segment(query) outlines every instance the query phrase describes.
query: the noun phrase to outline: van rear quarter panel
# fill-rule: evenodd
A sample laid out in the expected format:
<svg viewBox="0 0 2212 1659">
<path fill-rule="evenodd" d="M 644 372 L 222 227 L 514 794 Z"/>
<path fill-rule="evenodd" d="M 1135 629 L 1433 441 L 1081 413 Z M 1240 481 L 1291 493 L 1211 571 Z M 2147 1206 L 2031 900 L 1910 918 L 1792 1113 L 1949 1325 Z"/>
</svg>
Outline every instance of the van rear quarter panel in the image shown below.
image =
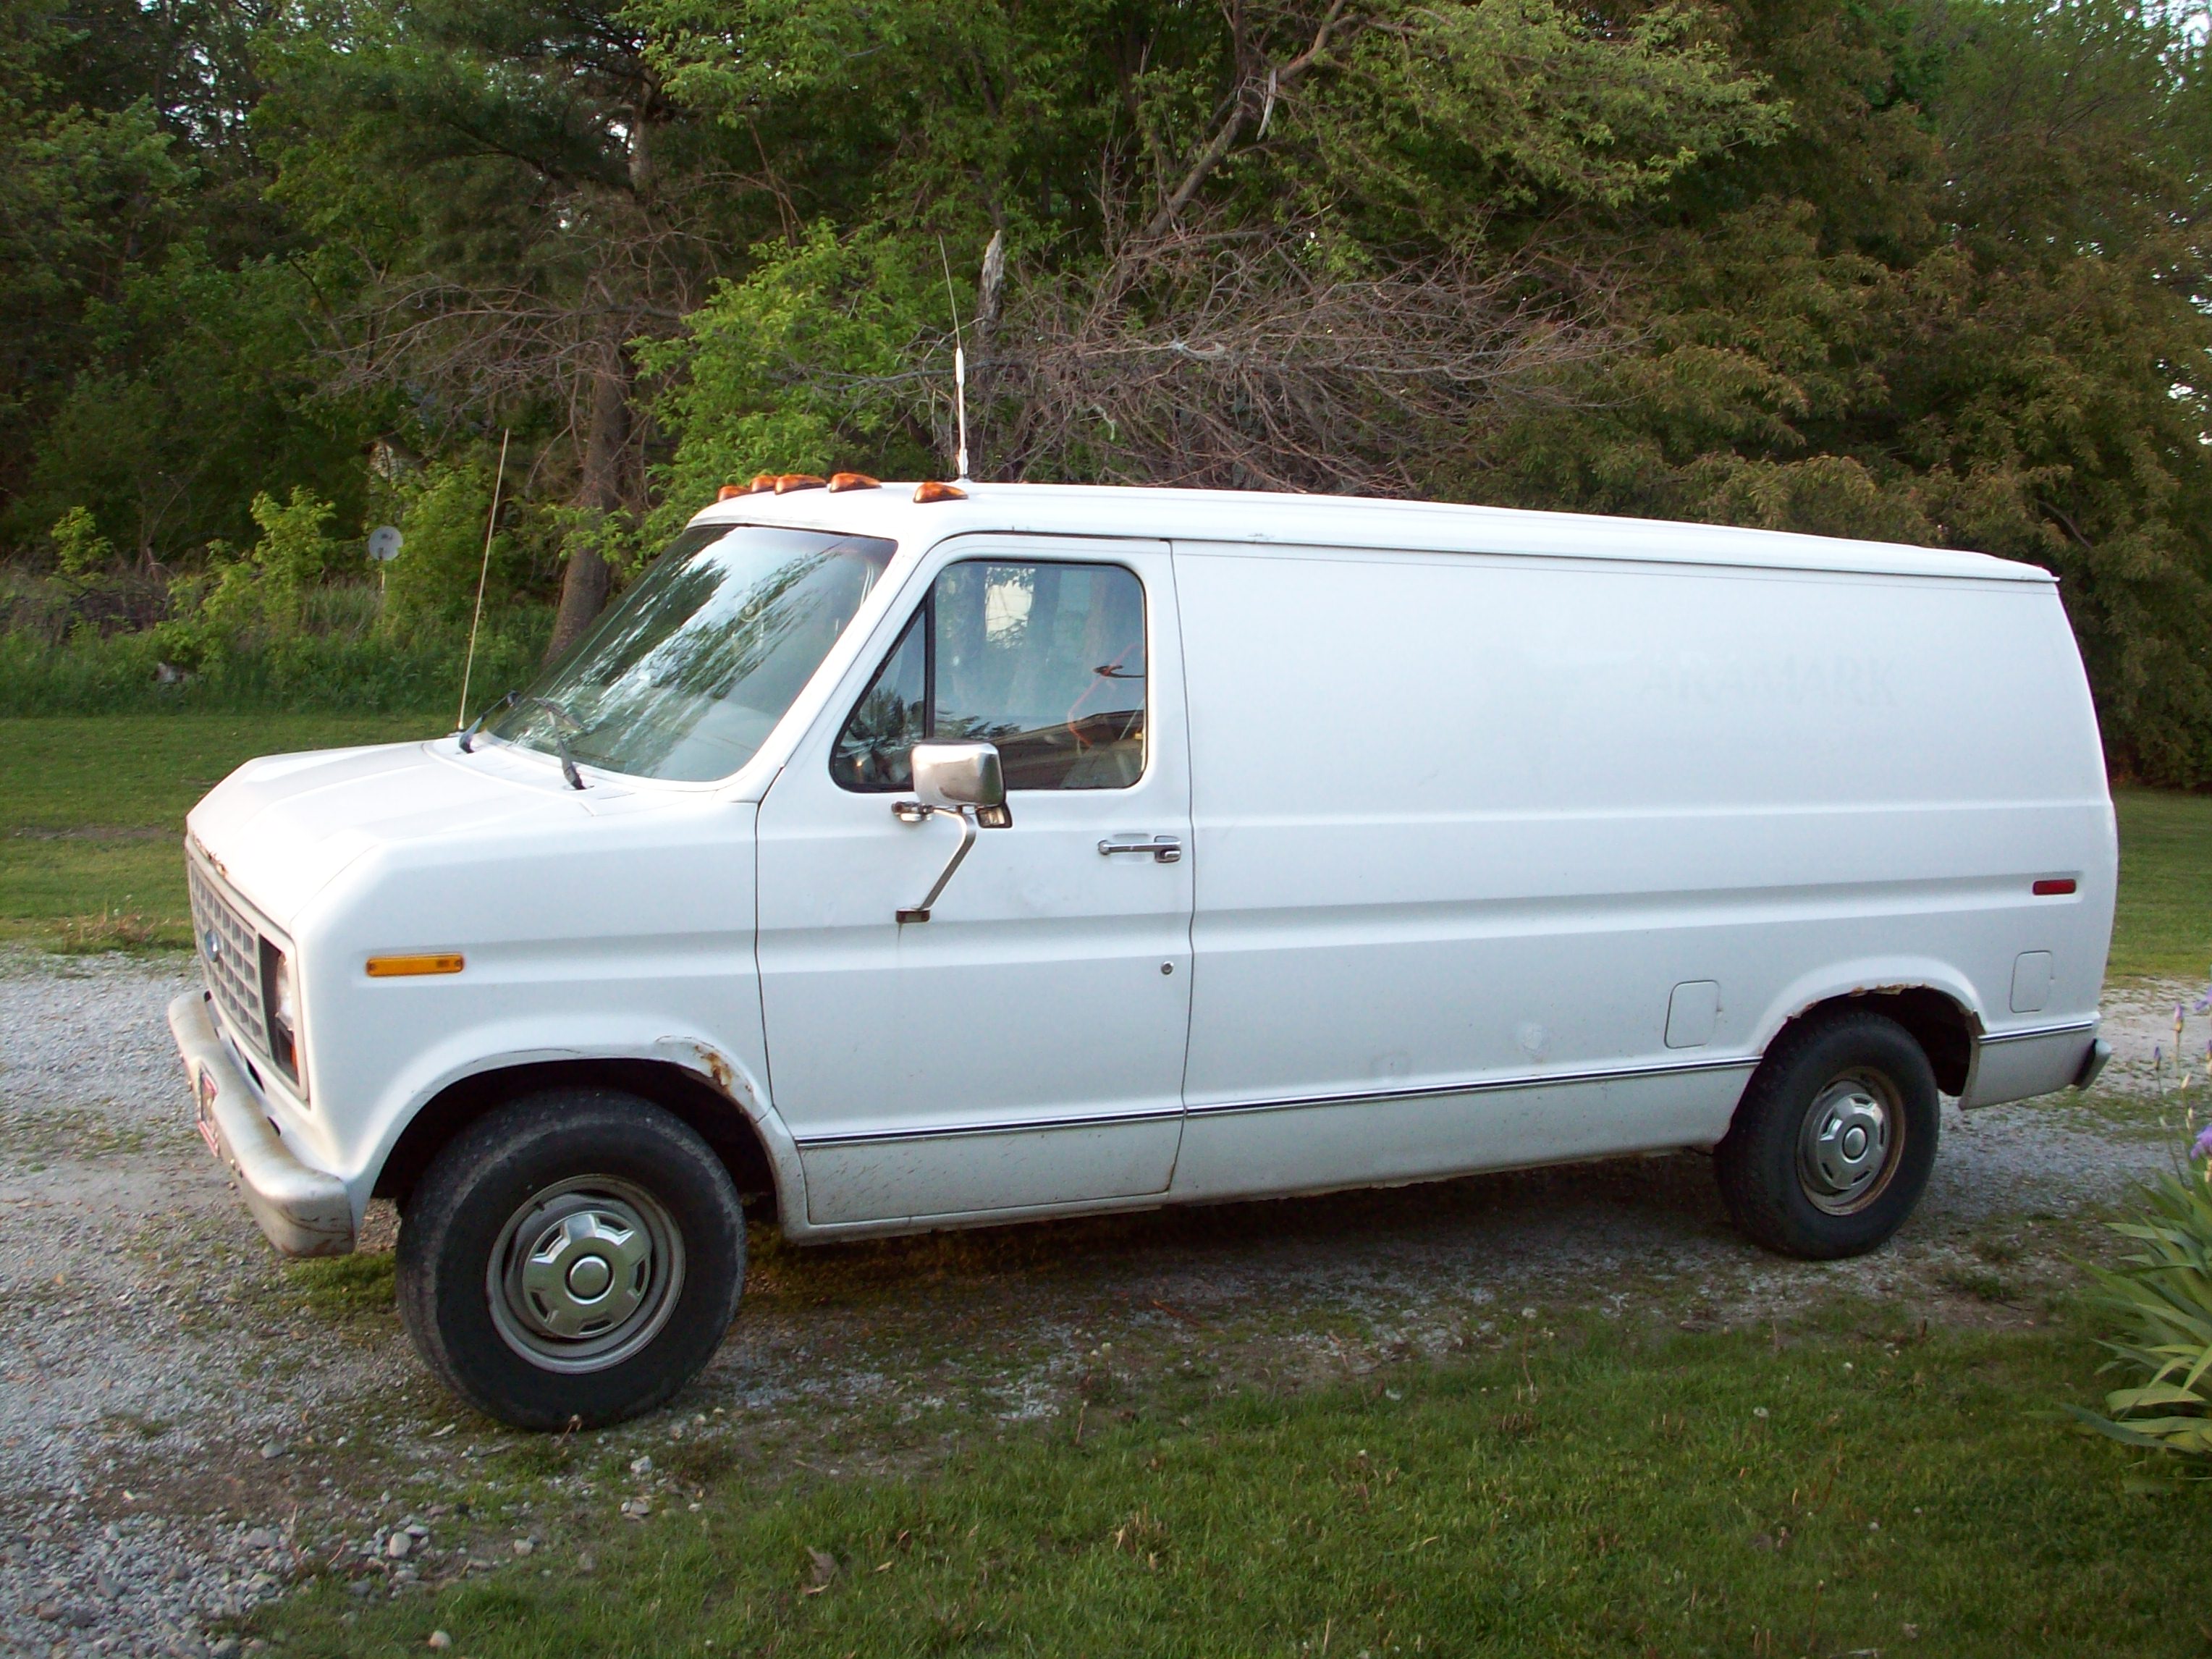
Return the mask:
<svg viewBox="0 0 2212 1659">
<path fill-rule="evenodd" d="M 1789 1017 L 1818 997 L 1894 981 L 1941 985 L 1995 1030 L 2094 1016 L 2111 923 L 2116 847 L 2100 750 L 2080 659 L 2052 584 L 1572 559 L 1177 544 L 1194 773 L 1194 981 L 1187 1089 L 1194 1136 L 1207 1109 L 1755 1057 Z M 1547 1091 L 1554 1121 L 1522 1126 L 1523 1158 L 1717 1139 L 1748 1073 L 1715 1066 L 1702 1090 Z M 1705 980 L 1721 988 L 1711 1036 L 1693 1053 L 1665 1045 L 1673 988 Z M 2016 957 L 2048 950 L 2055 976 L 2046 1007 L 2023 1018 L 2008 1006 Z M 2051 875 L 2080 883 L 2071 898 L 2034 897 L 2031 884 Z M 1437 1172 L 1378 1158 L 1367 1176 Z"/>
</svg>

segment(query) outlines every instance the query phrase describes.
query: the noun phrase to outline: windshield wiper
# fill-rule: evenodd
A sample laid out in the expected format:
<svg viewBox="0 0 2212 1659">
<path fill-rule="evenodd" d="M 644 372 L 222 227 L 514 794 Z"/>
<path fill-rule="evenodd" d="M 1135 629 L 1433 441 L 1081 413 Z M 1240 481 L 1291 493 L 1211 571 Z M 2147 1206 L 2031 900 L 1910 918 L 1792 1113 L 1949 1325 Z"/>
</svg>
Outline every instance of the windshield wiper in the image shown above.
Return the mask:
<svg viewBox="0 0 2212 1659">
<path fill-rule="evenodd" d="M 457 742 L 461 753 L 473 753 L 472 741 L 492 715 L 512 707 L 520 698 L 520 691 L 511 690 L 488 707 L 464 730 L 458 734 Z"/>
<path fill-rule="evenodd" d="M 521 700 L 529 704 L 544 709 L 552 716 L 554 723 L 550 734 L 556 748 L 565 778 L 574 790 L 582 791 L 586 788 L 568 744 L 561 731 L 562 725 L 577 731 L 581 729 L 580 724 L 559 703 L 543 696 L 532 696 Z"/>
</svg>

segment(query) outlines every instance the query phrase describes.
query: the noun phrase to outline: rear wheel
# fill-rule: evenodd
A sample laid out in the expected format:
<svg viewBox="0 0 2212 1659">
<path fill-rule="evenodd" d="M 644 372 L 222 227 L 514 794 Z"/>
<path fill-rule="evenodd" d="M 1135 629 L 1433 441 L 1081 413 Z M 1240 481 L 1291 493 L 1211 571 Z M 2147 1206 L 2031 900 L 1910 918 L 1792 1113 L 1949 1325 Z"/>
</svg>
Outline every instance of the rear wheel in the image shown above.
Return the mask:
<svg viewBox="0 0 2212 1659">
<path fill-rule="evenodd" d="M 398 1248 L 398 1297 L 403 1321 L 428 1366 L 454 1391 L 485 1413 L 520 1427 L 550 1429 L 611 1423 L 663 1404 L 707 1364 L 735 1314 L 744 1267 L 743 1209 L 726 1169 L 696 1132 L 651 1102 L 613 1091 L 565 1089 L 518 1100 L 471 1125 L 433 1160 L 409 1200 Z"/>
<path fill-rule="evenodd" d="M 1758 1243 L 1786 1254 L 1815 1260 L 1855 1255 L 1875 1248 L 1893 1234 L 1915 1207 L 1931 1170 L 1938 1139 L 1939 1096 L 1931 1066 L 1918 1043 L 1896 1022 L 1873 1013 L 1844 1012 L 1815 1018 L 1788 1030 L 1769 1051 L 1747 1089 L 1727 1136 L 1716 1150 L 1715 1166 L 1724 1200 L 1738 1226 Z"/>
</svg>

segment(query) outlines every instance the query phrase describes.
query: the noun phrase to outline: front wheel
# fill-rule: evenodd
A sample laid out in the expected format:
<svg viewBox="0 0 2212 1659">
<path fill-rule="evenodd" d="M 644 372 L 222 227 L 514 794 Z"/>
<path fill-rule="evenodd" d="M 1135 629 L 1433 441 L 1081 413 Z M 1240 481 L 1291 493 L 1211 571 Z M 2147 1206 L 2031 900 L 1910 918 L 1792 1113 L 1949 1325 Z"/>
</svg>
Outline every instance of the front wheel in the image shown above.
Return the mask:
<svg viewBox="0 0 2212 1659">
<path fill-rule="evenodd" d="M 1787 1030 L 1769 1051 L 1747 1087 L 1727 1135 L 1715 1150 L 1715 1166 L 1724 1200 L 1739 1228 L 1758 1243 L 1785 1254 L 1813 1260 L 1863 1255 L 1891 1237 L 1915 1207 L 1932 1168 L 1938 1135 L 1939 1095 L 1932 1068 L 1919 1044 L 1896 1022 L 1870 1012 L 1847 1012 L 1813 1019 Z"/>
<path fill-rule="evenodd" d="M 668 1400 L 709 1360 L 735 1313 L 744 1270 L 743 1208 L 726 1170 L 699 1135 L 665 1109 L 625 1093 L 580 1089 L 552 1091 L 514 1102 L 472 1123 L 435 1158 L 409 1200 L 396 1251 L 402 1320 L 428 1367 L 457 1394 L 489 1415 L 520 1428 L 598 1427 L 649 1410 Z"/>
</svg>

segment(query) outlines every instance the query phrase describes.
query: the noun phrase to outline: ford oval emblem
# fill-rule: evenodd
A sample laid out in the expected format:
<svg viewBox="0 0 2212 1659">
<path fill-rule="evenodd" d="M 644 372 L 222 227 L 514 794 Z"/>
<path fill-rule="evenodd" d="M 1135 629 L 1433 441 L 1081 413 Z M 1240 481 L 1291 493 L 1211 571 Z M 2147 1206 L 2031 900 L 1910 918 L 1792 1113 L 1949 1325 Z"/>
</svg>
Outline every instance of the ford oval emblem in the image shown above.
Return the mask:
<svg viewBox="0 0 2212 1659">
<path fill-rule="evenodd" d="M 219 958 L 221 955 L 221 943 L 220 937 L 215 930 L 210 929 L 203 936 L 207 954 L 211 960 Z"/>
</svg>

